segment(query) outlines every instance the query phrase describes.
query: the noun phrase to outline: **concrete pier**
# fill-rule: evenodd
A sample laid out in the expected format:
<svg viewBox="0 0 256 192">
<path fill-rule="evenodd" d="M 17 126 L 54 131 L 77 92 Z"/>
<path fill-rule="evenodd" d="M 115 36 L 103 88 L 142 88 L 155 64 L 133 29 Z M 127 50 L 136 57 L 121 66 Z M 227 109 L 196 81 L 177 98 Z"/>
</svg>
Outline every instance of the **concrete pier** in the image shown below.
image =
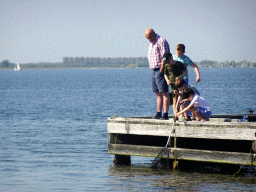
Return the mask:
<svg viewBox="0 0 256 192">
<path fill-rule="evenodd" d="M 171 144 L 168 146 L 169 154 L 165 154 L 162 158 L 169 158 L 176 163 L 181 160 L 203 162 L 207 162 L 224 164 L 247 165 L 256 166 L 256 149 L 255 145 L 256 137 L 256 124 L 255 115 L 251 114 L 236 115 L 214 115 L 206 122 L 191 121 L 183 122 L 176 121 L 174 124 L 175 131 L 171 134 Z M 125 163 L 130 162 L 129 156 L 137 156 L 156 157 L 166 144 L 168 138 L 173 124 L 173 117 L 169 117 L 169 120 L 156 120 L 151 117 L 116 117 L 112 118 L 108 118 L 108 129 L 109 139 L 108 152 L 115 155 L 115 160 L 120 164 L 122 164 L 122 159 L 119 159 L 124 155 Z"/>
</svg>

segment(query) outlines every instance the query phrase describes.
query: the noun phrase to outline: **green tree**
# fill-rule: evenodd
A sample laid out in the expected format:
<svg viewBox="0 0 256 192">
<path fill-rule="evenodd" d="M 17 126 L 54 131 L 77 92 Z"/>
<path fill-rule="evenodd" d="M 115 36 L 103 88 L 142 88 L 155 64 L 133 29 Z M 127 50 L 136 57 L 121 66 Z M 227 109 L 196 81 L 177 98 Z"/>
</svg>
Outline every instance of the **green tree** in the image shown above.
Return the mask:
<svg viewBox="0 0 256 192">
<path fill-rule="evenodd" d="M 10 67 L 10 64 L 8 60 L 5 60 L 1 62 L 1 64 L 3 68 L 7 68 Z"/>
</svg>

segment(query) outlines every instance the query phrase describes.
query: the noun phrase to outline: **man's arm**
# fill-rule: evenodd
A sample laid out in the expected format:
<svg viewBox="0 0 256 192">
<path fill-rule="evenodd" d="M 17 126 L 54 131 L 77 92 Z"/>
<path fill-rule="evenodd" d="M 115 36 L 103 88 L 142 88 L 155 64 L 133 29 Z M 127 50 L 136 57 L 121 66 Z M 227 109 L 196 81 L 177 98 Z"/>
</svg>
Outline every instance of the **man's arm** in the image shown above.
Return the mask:
<svg viewBox="0 0 256 192">
<path fill-rule="evenodd" d="M 164 73 L 165 69 L 165 65 L 163 60 L 162 59 L 160 70 L 161 73 Z"/>
<path fill-rule="evenodd" d="M 167 40 L 163 40 L 160 44 L 159 42 L 159 48 L 161 49 L 159 49 L 162 56 L 163 56 L 164 53 L 169 52 L 170 52 L 169 44 L 168 44 Z"/>
<path fill-rule="evenodd" d="M 160 43 L 159 44 L 159 50 L 162 57 L 164 54 L 164 53 L 169 52 L 170 52 L 170 50 L 168 42 L 165 40 L 164 40 Z M 161 73 L 163 73 L 165 69 L 164 61 L 162 59 L 160 70 Z"/>
</svg>

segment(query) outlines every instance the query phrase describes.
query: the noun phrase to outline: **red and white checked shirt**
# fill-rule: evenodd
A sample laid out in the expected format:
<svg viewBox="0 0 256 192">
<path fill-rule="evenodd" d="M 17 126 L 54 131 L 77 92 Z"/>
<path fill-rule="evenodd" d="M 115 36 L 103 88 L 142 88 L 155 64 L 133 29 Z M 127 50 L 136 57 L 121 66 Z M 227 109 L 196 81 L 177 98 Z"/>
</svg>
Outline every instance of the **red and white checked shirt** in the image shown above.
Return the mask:
<svg viewBox="0 0 256 192">
<path fill-rule="evenodd" d="M 163 54 L 166 52 L 170 52 L 169 45 L 167 41 L 162 37 L 161 37 L 157 34 L 156 33 L 156 38 L 154 42 L 150 43 L 148 50 L 148 56 L 149 66 L 151 69 L 160 68 L 161 66 L 161 62 L 163 58 Z"/>
</svg>

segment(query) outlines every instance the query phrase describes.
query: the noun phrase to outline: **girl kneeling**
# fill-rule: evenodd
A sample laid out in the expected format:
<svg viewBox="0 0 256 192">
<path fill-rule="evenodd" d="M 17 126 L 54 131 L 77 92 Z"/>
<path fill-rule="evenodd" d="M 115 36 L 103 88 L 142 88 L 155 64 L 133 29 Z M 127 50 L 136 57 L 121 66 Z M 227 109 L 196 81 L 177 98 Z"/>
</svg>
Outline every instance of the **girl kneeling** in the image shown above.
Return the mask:
<svg viewBox="0 0 256 192">
<path fill-rule="evenodd" d="M 211 109 L 209 103 L 202 97 L 197 94 L 195 94 L 193 90 L 189 88 L 188 88 L 184 90 L 183 95 L 183 101 L 181 102 L 190 101 L 190 104 L 185 108 L 181 111 L 176 114 L 176 118 L 177 117 L 181 114 L 189 110 L 192 112 L 193 116 L 195 116 L 197 121 L 207 121 L 211 115 Z"/>
</svg>

